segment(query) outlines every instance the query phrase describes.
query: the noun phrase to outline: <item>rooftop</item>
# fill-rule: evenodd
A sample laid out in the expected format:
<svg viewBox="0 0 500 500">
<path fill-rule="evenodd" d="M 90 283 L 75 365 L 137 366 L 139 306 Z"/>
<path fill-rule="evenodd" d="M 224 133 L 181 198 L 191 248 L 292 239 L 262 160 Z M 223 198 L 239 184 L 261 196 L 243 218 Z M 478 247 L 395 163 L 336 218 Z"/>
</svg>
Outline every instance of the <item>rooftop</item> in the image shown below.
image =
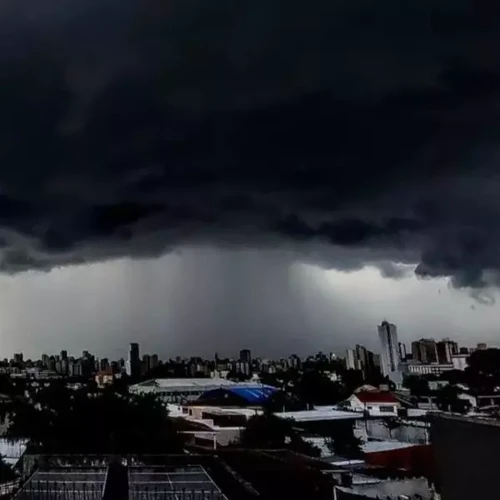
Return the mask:
<svg viewBox="0 0 500 500">
<path fill-rule="evenodd" d="M 178 379 L 172 378 L 159 379 L 160 378 L 148 380 L 137 384 L 133 387 L 139 388 L 140 387 L 174 388 L 183 387 L 198 387 L 201 389 L 214 386 L 233 386 L 238 385 L 238 383 L 222 378 L 182 378 Z"/>
<path fill-rule="evenodd" d="M 88 500 L 124 498 L 146 500 L 156 500 L 160 499 L 171 500 L 226 500 L 227 496 L 213 478 L 211 471 L 225 484 L 227 479 L 222 476 L 220 470 L 214 470 L 215 458 L 196 455 L 185 456 L 111 457 L 101 457 L 103 460 L 94 461 L 94 457 L 68 456 L 59 457 L 45 456 L 31 456 L 32 473 L 14 498 L 18 500 Z"/>
<path fill-rule="evenodd" d="M 189 465 L 182 467 L 169 467 L 163 466 L 157 467 L 147 466 L 133 466 L 128 468 L 129 500 L 139 499 L 142 500 L 155 500 L 159 498 L 184 498 L 184 492 L 188 492 L 190 498 L 222 500 L 226 498 L 220 489 L 207 472 L 202 465 Z"/>
<path fill-rule="evenodd" d="M 362 481 L 357 481 L 349 488 L 338 486 L 336 488 L 337 492 L 341 491 L 350 497 L 361 498 L 371 498 L 375 499 L 388 498 L 394 499 L 399 498 L 419 498 L 422 500 L 430 500 L 433 496 L 427 480 L 423 478 L 411 478 L 411 479 L 375 481 L 371 478 L 367 478 L 367 481 L 362 478 L 358 478 Z M 354 482 L 357 479 L 353 478 Z"/>
<path fill-rule="evenodd" d="M 363 403 L 391 403 L 395 404 L 400 402 L 389 392 L 382 392 L 367 391 L 363 392 L 359 392 L 354 395 Z"/>
<path fill-rule="evenodd" d="M 228 388 L 227 390 L 236 395 L 243 398 L 250 403 L 260 404 L 265 402 L 278 390 L 274 387 L 263 385 L 250 385 L 246 386 L 233 386 Z"/>
<path fill-rule="evenodd" d="M 245 408 L 229 408 L 206 405 L 191 404 L 188 408 L 195 409 L 199 409 L 204 410 L 212 414 L 227 415 L 241 415 L 249 418 L 253 416 L 262 414 L 262 411 L 260 410 Z M 186 416 L 183 413 L 182 416 Z"/>
<path fill-rule="evenodd" d="M 396 441 L 368 441 L 362 445 L 362 449 L 364 453 L 371 453 L 389 451 L 393 450 L 409 448 L 413 447 L 422 446 L 422 445 L 416 443 L 412 443 Z"/>
<path fill-rule="evenodd" d="M 357 419 L 363 418 L 362 414 L 346 411 L 342 411 L 328 408 L 322 409 L 305 410 L 301 411 L 295 411 L 276 413 L 274 415 L 280 418 L 288 418 L 293 419 L 298 422 L 313 421 L 334 420 Z"/>
</svg>

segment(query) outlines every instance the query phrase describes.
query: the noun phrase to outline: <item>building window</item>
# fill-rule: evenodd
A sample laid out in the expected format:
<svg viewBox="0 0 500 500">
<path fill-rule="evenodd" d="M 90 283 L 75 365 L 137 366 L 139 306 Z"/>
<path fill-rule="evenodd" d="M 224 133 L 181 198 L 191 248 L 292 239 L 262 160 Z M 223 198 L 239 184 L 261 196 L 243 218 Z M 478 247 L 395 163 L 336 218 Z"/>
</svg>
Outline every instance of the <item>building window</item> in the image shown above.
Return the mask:
<svg viewBox="0 0 500 500">
<path fill-rule="evenodd" d="M 372 410 L 373 408 L 373 406 L 367 406 L 368 411 L 369 410 Z"/>
<path fill-rule="evenodd" d="M 380 406 L 379 409 L 380 412 L 383 413 L 390 413 L 394 412 L 394 407 L 392 406 Z"/>
</svg>

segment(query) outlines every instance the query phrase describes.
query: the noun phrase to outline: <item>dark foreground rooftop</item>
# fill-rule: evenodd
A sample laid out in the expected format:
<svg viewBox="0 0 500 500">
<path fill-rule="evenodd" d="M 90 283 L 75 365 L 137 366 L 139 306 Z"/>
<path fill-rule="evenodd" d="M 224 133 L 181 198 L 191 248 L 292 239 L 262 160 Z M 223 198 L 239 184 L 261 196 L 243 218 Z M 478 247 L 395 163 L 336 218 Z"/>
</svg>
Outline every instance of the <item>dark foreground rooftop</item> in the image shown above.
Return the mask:
<svg viewBox="0 0 500 500">
<path fill-rule="evenodd" d="M 100 458 L 93 461 L 91 457 L 70 456 L 62 457 L 37 456 L 28 461 L 30 470 L 26 473 L 21 489 L 14 495 L 16 500 L 143 500 L 227 500 L 227 497 L 210 474 L 211 462 L 207 457 L 187 456 L 149 457 L 142 459 L 135 457 L 114 457 Z"/>
</svg>

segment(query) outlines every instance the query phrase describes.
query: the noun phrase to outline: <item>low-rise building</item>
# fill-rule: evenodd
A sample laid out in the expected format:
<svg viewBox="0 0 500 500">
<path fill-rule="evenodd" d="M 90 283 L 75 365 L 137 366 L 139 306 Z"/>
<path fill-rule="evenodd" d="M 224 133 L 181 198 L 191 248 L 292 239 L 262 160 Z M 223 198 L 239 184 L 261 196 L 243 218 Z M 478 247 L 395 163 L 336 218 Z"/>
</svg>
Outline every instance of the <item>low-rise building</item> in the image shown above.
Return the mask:
<svg viewBox="0 0 500 500">
<path fill-rule="evenodd" d="M 244 383 L 231 386 L 214 389 L 205 392 L 196 400 L 202 404 L 229 407 L 261 407 L 267 403 L 277 392 L 279 392 L 277 388 L 267 385 L 251 383 Z"/>
<path fill-rule="evenodd" d="M 133 385 L 129 388 L 130 392 L 137 394 L 157 394 L 164 402 L 171 403 L 178 403 L 186 401 L 194 401 L 207 391 L 226 387 L 238 386 L 238 383 L 222 378 L 196 378 L 168 379 L 153 379 Z"/>
<path fill-rule="evenodd" d="M 468 352 L 467 354 L 455 354 L 451 356 L 452 366 L 453 364 L 453 369 L 457 370 L 464 371 L 467 366 L 467 361 L 469 357 L 469 356 Z"/>
<path fill-rule="evenodd" d="M 350 421 L 363 418 L 361 414 L 348 411 L 343 411 L 331 408 L 324 407 L 316 409 L 300 411 L 278 412 L 274 413 L 275 416 L 284 419 L 292 419 L 298 423 L 311 422 L 350 420 Z"/>
<path fill-rule="evenodd" d="M 388 500 L 399 500 L 403 499 L 414 500 L 430 500 L 435 498 L 433 490 L 425 478 L 414 478 L 394 480 L 384 480 L 376 478 L 359 476 L 355 475 L 351 480 L 351 484 L 342 486 L 335 486 L 335 498 L 339 500 L 385 499 Z"/>
<path fill-rule="evenodd" d="M 344 408 L 347 408 L 356 412 L 365 412 L 372 417 L 398 417 L 398 410 L 401 406 L 401 403 L 390 392 L 376 391 L 361 391 L 353 394 L 345 401 L 340 405 Z"/>
<path fill-rule="evenodd" d="M 438 376 L 443 373 L 451 370 L 455 369 L 453 364 L 445 364 L 433 363 L 427 364 L 412 362 L 408 362 L 404 363 L 400 363 L 399 367 L 403 375 L 417 375 L 417 376 L 433 374 Z"/>
</svg>

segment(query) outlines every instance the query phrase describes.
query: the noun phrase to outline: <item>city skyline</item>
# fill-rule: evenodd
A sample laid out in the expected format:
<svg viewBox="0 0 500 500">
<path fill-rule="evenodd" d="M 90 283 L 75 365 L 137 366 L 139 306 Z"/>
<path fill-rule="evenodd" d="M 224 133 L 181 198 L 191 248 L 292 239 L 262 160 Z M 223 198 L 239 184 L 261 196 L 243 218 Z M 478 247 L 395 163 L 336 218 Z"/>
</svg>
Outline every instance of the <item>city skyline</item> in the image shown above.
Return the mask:
<svg viewBox="0 0 500 500">
<path fill-rule="evenodd" d="M 181 355 L 174 353 L 164 358 L 156 352 L 143 349 L 140 343 L 134 342 L 123 348 L 127 353 L 125 357 L 114 358 L 101 354 L 91 349 L 85 349 L 80 352 L 72 352 L 65 349 L 55 352 L 43 352 L 38 356 L 28 357 L 23 351 L 14 352 L 9 356 L 0 357 L 0 361 L 5 360 L 16 362 L 29 360 L 34 362 L 50 358 L 61 359 L 78 359 L 90 355 L 99 360 L 122 361 L 129 372 L 128 362 L 133 359 L 140 361 L 147 357 L 154 357 L 163 361 L 176 360 L 202 359 L 207 360 L 237 360 L 249 362 L 253 359 L 266 360 L 278 360 L 298 356 L 301 360 L 321 354 L 346 360 L 347 368 L 356 369 L 356 360 L 360 359 L 359 349 L 370 352 L 380 358 L 377 363 L 383 372 L 385 340 L 382 340 L 381 327 L 386 323 L 391 327 L 396 327 L 394 337 L 397 341 L 393 363 L 394 367 L 407 356 L 423 364 L 440 362 L 443 356 L 447 358 L 445 362 L 449 363 L 451 354 L 458 354 L 460 349 L 466 349 L 471 352 L 476 349 L 499 348 L 496 343 L 478 342 L 472 345 L 461 344 L 448 337 L 444 338 L 433 337 L 412 339 L 408 343 L 399 341 L 397 331 L 397 326 L 384 319 L 381 325 L 377 325 L 378 341 L 374 348 L 369 349 L 363 344 L 354 344 L 342 351 L 325 350 L 311 351 L 305 353 L 289 352 L 284 352 L 278 357 L 268 357 L 256 354 L 249 346 L 243 347 L 232 353 L 225 354 L 224 351 L 217 351 L 211 356 L 199 356 L 195 354 Z M 434 343 L 435 355 L 433 359 L 422 358 L 415 350 L 415 345 L 423 343 Z M 450 347 L 447 353 L 439 346 L 444 344 L 454 344 L 456 348 Z M 407 355 L 401 356 L 402 348 Z M 360 356 L 366 356 L 366 352 Z"/>
<path fill-rule="evenodd" d="M 417 280 L 411 277 L 394 280 L 382 277 L 373 267 L 346 273 L 293 263 L 284 264 L 278 251 L 267 255 L 257 252 L 229 253 L 229 260 L 214 251 L 189 251 L 182 256 L 171 254 L 158 260 L 122 261 L 57 269 L 47 274 L 28 273 L 12 277 L 0 276 L 0 352 L 22 351 L 33 357 L 45 350 L 58 351 L 61 345 L 78 352 L 92 345 L 106 357 L 126 357 L 126 345 L 138 339 L 146 349 L 167 356 L 172 352 L 190 356 L 195 345 L 199 355 L 208 356 L 215 350 L 235 352 L 245 343 L 262 356 L 280 356 L 285 345 L 293 352 L 304 354 L 316 350 L 343 351 L 352 344 L 361 343 L 372 349 L 378 340 L 373 328 L 386 316 L 399 327 L 399 334 L 404 341 L 423 336 L 421 332 L 430 331 L 438 337 L 450 337 L 473 346 L 478 339 L 493 344 L 497 341 L 497 326 L 500 322 L 500 311 L 497 306 L 488 307 L 477 304 L 466 293 L 447 287 L 446 280 Z"/>
</svg>

